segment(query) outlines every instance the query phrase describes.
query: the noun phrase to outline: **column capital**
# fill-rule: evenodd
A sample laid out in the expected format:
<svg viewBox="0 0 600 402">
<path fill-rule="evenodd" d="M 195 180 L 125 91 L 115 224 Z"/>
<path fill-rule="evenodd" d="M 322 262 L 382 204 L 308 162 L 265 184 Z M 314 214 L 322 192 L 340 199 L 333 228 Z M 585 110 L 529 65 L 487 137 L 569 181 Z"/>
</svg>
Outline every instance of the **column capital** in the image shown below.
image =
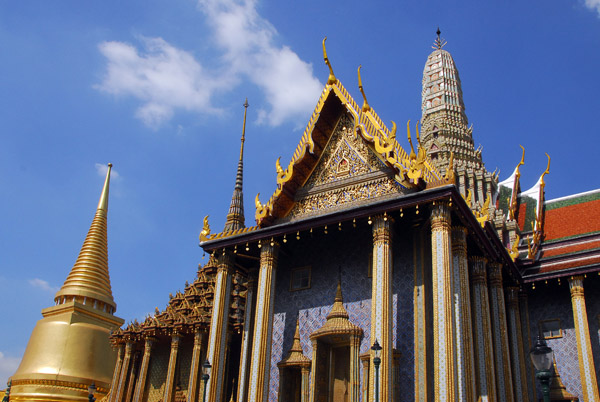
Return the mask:
<svg viewBox="0 0 600 402">
<path fill-rule="evenodd" d="M 508 301 L 508 305 L 513 308 L 518 308 L 519 302 L 519 287 L 515 286 L 511 286 L 506 288 L 506 294 Z"/>
<path fill-rule="evenodd" d="M 584 279 L 582 275 L 577 275 L 575 276 L 571 276 L 569 279 L 569 285 L 572 299 L 573 298 L 584 297 L 584 290 L 583 279 Z"/>
<path fill-rule="evenodd" d="M 502 287 L 502 266 L 500 263 L 496 262 L 490 262 L 488 265 L 489 268 L 488 273 L 490 287 Z"/>
<path fill-rule="evenodd" d="M 483 257 L 477 256 L 471 256 L 467 259 L 469 260 L 470 278 L 472 283 L 477 284 L 486 284 L 486 264 L 487 260 Z"/>
<path fill-rule="evenodd" d="M 279 243 L 273 240 L 262 239 L 264 240 L 260 240 L 261 245 L 261 249 L 260 253 L 261 263 L 266 262 L 273 264 L 277 262 L 278 257 Z"/>
<path fill-rule="evenodd" d="M 392 219 L 388 216 L 378 215 L 373 218 L 373 225 L 372 229 L 373 235 L 373 239 L 374 243 L 384 242 L 388 244 L 391 240 L 391 225 Z"/>
<path fill-rule="evenodd" d="M 450 225 L 451 221 L 450 211 L 451 211 L 448 201 L 438 201 L 432 206 L 431 213 L 431 225 L 433 231 L 438 230 L 449 230 Z"/>
<path fill-rule="evenodd" d="M 452 250 L 454 253 L 458 253 L 466 256 L 467 250 L 467 244 L 466 240 L 467 230 L 464 226 L 451 226 L 451 238 Z"/>
</svg>

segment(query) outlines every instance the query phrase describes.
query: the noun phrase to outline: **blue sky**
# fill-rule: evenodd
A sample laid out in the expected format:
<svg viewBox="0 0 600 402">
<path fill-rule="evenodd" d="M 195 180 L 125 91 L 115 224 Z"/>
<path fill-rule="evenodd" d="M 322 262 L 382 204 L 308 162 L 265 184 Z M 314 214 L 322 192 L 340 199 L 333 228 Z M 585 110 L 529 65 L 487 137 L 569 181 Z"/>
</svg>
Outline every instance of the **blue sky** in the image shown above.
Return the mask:
<svg viewBox="0 0 600 402">
<path fill-rule="evenodd" d="M 521 184 L 524 189 L 534 185 L 546 166 L 545 151 L 553 158 L 546 187 L 548 199 L 598 188 L 597 178 L 600 48 L 600 0 L 469 1 L 333 2 L 306 0 L 301 2 L 222 0 L 143 0 L 125 2 L 36 1 L 22 2 L 0 1 L 0 268 L 4 330 L 0 332 L 0 385 L 14 372 L 42 308 L 53 305 L 53 298 L 74 263 L 93 216 L 102 185 L 104 164 L 114 163 L 109 212 L 109 253 L 111 281 L 118 315 L 128 321 L 165 306 L 169 293 L 183 288 L 185 280 L 193 281 L 198 263 L 204 263 L 198 241 L 204 215 L 209 215 L 213 231 L 222 229 L 234 184 L 245 97 L 249 100 L 244 183 L 247 225 L 253 225 L 255 195 L 260 192 L 265 202 L 275 188 L 275 161 L 280 155 L 284 164 L 289 160 L 329 73 L 322 59 L 321 42 L 324 36 L 335 73 L 354 97 L 360 100 L 355 69 L 362 63 L 362 78 L 369 103 L 385 121 L 419 120 L 422 71 L 438 25 L 459 70 L 467 113 L 488 170 L 500 169 L 500 179 L 508 177 L 520 159 L 520 143 L 527 149 Z"/>
</svg>

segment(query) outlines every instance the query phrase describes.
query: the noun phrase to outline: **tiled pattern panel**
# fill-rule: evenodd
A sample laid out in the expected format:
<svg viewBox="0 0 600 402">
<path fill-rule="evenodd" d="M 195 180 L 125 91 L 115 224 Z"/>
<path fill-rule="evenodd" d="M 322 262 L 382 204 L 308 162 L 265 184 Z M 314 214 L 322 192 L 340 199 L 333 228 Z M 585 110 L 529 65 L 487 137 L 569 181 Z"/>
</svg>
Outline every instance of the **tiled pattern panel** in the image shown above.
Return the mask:
<svg viewBox="0 0 600 402">
<path fill-rule="evenodd" d="M 412 237 L 398 234 L 394 237 L 393 258 L 394 269 L 393 276 L 394 311 L 394 322 L 393 337 L 394 347 L 400 351 L 401 355 L 399 363 L 399 388 L 402 394 L 395 397 L 397 401 L 405 401 L 414 400 L 414 383 L 415 379 L 414 366 L 414 313 L 413 292 L 414 288 L 413 245 Z"/>
<path fill-rule="evenodd" d="M 554 351 L 558 370 L 565 386 L 569 392 L 577 396 L 582 400 L 583 396 L 579 370 L 577 348 L 571 301 L 569 287 L 565 280 L 561 285 L 551 284 L 538 284 L 534 290 L 529 290 L 529 305 L 531 325 L 532 342 L 536 341 L 540 321 L 550 319 L 560 319 L 562 326 L 563 337 L 547 340 L 548 344 Z M 541 395 L 538 388 L 538 396 Z"/>
<path fill-rule="evenodd" d="M 600 276 L 596 274 L 590 274 L 584 281 L 584 291 L 589 324 L 591 341 L 597 380 L 600 379 Z"/>
<path fill-rule="evenodd" d="M 178 356 L 178 363 L 177 376 L 175 382 L 176 389 L 182 391 L 187 398 L 187 392 L 188 388 L 191 364 L 192 357 L 193 353 L 193 337 L 189 335 L 182 339 L 179 349 Z"/>
<path fill-rule="evenodd" d="M 164 394 L 164 390 L 169 359 L 170 349 L 170 342 L 162 341 L 153 348 L 149 365 L 148 380 L 148 393 L 147 402 L 158 402 L 163 400 Z"/>
<path fill-rule="evenodd" d="M 351 223 L 346 223 L 342 230 L 329 226 L 328 236 L 323 236 L 323 228 L 315 229 L 312 237 L 307 233 L 302 233 L 300 242 L 292 238 L 282 247 L 277 274 L 272 342 L 269 400 L 276 402 L 279 384 L 278 362 L 285 358 L 291 346 L 297 317 L 299 318 L 301 342 L 305 356 L 312 358 L 312 345 L 308 336 L 324 324 L 333 304 L 338 278 L 340 276 L 345 308 L 348 312 L 350 321 L 364 330 L 364 336 L 361 343 L 360 354 L 366 352 L 370 349 L 371 280 L 368 276 L 369 257 L 372 246 L 371 226 L 357 224 L 357 228 L 352 228 Z M 412 247 L 395 238 L 393 261 L 394 266 L 393 295 L 394 308 L 393 337 L 394 346 L 400 348 L 402 353 L 401 375 L 404 383 L 412 389 L 413 374 L 413 333 L 412 296 L 413 292 Z M 311 289 L 289 292 L 291 269 L 308 265 L 312 266 Z M 403 257 L 406 252 L 411 254 Z"/>
</svg>

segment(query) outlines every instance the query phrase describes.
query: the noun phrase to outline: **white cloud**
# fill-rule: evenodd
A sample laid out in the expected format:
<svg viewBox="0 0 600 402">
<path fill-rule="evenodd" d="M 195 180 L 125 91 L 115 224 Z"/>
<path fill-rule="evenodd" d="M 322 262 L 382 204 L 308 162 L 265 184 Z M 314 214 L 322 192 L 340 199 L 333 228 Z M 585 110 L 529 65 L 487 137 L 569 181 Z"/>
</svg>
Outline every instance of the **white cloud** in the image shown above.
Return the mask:
<svg viewBox="0 0 600 402">
<path fill-rule="evenodd" d="M 58 287 L 53 287 L 46 281 L 42 279 L 36 278 L 34 278 L 27 281 L 32 286 L 41 290 L 51 292 L 53 293 L 58 291 Z"/>
<path fill-rule="evenodd" d="M 213 29 L 216 41 L 225 53 L 225 59 L 235 73 L 245 75 L 264 92 L 265 97 L 270 104 L 271 110 L 260 112 L 259 120 L 275 127 L 288 120 L 295 121 L 299 118 L 307 118 L 306 113 L 314 107 L 323 86 L 313 75 L 312 65 L 304 61 L 287 46 L 278 46 L 273 42 L 278 33 L 272 25 L 258 14 L 255 0 L 199 0 L 199 4 Z"/>
<path fill-rule="evenodd" d="M 597 11 L 600 18 L 600 0 L 585 0 L 585 4 L 589 9 Z"/>
<path fill-rule="evenodd" d="M 4 355 L 4 353 L 0 352 L 0 387 L 4 389 L 4 385 L 7 382 L 9 377 L 13 375 L 16 371 L 21 360 L 21 357 L 9 357 Z"/>
<path fill-rule="evenodd" d="M 106 164 L 95 163 L 95 168 L 97 172 L 97 173 L 100 177 L 105 178 L 107 173 L 108 167 Z M 119 180 L 121 177 L 117 170 L 113 167 L 111 170 L 111 181 L 115 180 Z"/>
<path fill-rule="evenodd" d="M 214 106 L 212 99 L 215 95 L 234 89 L 235 84 L 246 78 L 261 90 L 269 105 L 269 110 L 259 110 L 259 121 L 276 127 L 286 121 L 302 123 L 317 101 L 322 85 L 313 75 L 312 65 L 304 61 L 287 46 L 280 46 L 275 43 L 278 33 L 272 25 L 258 14 L 255 0 L 198 0 L 199 7 L 213 32 L 215 48 L 210 50 L 220 52 L 222 65 L 209 72 L 189 52 L 176 48 L 161 38 L 141 38 L 142 50 L 123 42 L 104 42 L 99 45 L 100 52 L 108 59 L 106 73 L 101 84 L 95 87 L 100 90 L 118 96 L 131 96 L 143 102 L 134 115 L 150 127 L 156 128 L 173 117 L 176 110 L 185 110 L 200 113 L 221 113 L 220 109 Z"/>
<path fill-rule="evenodd" d="M 143 47 L 142 53 L 130 44 L 114 41 L 100 43 L 99 50 L 108 60 L 106 73 L 101 84 L 95 86 L 99 90 L 119 96 L 132 96 L 144 102 L 136 112 L 136 117 L 152 128 L 157 128 L 172 117 L 175 109 L 180 109 L 199 112 L 219 112 L 210 105 L 210 98 L 214 90 L 223 84 L 208 75 L 190 53 L 176 48 L 160 38 L 150 38 L 140 37 Z"/>
</svg>

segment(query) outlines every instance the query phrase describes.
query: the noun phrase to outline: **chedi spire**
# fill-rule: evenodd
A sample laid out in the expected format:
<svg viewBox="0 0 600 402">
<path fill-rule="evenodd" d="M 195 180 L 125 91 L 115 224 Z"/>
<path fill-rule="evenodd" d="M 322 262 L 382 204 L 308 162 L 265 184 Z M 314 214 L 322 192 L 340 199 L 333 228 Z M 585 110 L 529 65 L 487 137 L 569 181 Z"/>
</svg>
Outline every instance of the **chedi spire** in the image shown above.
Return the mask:
<svg viewBox="0 0 600 402">
<path fill-rule="evenodd" d="M 113 298 L 110 281 L 108 266 L 107 233 L 107 222 L 109 187 L 112 164 L 109 163 L 105 180 L 95 215 L 78 257 L 74 265 L 61 288 L 55 295 L 55 304 L 61 304 L 76 298 L 84 298 L 89 299 L 88 305 L 96 302 L 97 307 L 111 314 L 116 310 L 116 304 Z"/>
<path fill-rule="evenodd" d="M 245 222 L 243 202 L 243 156 L 245 137 L 245 133 L 247 109 L 249 105 L 246 97 L 244 104 L 244 117 L 239 160 L 238 165 L 234 190 L 224 229 L 224 232 L 236 230 L 245 227 Z"/>
</svg>

